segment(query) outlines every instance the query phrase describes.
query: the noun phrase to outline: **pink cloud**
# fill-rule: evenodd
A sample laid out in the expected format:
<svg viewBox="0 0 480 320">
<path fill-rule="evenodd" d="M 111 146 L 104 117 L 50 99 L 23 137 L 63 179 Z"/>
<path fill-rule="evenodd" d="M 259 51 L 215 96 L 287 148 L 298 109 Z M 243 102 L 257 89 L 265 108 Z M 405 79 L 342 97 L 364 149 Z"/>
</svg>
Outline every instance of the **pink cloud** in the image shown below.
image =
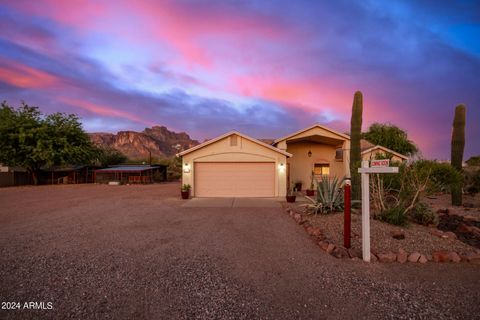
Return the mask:
<svg viewBox="0 0 480 320">
<path fill-rule="evenodd" d="M 107 106 L 89 102 L 83 100 L 63 97 L 58 99 L 59 100 L 72 106 L 80 108 L 89 111 L 98 115 L 112 117 L 116 117 L 140 123 L 148 126 L 152 126 L 156 124 L 155 122 L 149 121 L 141 118 L 133 114 L 123 111 Z"/>
<path fill-rule="evenodd" d="M 0 80 L 8 84 L 21 88 L 46 88 L 54 86 L 59 83 L 58 79 L 54 76 L 50 74 L 28 66 L 12 61 L 7 61 L 3 59 L 2 63 L 9 62 L 4 65 L 0 65 Z"/>
</svg>

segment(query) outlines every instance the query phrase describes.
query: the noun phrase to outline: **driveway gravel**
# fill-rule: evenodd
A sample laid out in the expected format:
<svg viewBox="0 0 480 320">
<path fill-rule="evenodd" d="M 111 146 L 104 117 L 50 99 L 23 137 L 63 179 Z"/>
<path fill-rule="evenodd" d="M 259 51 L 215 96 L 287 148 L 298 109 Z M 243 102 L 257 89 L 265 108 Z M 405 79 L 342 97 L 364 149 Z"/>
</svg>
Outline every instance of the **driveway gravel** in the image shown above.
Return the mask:
<svg viewBox="0 0 480 320">
<path fill-rule="evenodd" d="M 278 208 L 204 208 L 182 207 L 183 202 L 179 198 L 179 183 L 159 185 L 133 186 L 79 185 L 4 188 L 0 190 L 0 302 L 51 302 L 54 309 L 38 309 L 0 310 L 0 319 L 475 319 L 480 313 L 480 266 L 468 264 L 366 264 L 360 261 L 337 260 L 319 249 L 298 225 Z"/>
</svg>

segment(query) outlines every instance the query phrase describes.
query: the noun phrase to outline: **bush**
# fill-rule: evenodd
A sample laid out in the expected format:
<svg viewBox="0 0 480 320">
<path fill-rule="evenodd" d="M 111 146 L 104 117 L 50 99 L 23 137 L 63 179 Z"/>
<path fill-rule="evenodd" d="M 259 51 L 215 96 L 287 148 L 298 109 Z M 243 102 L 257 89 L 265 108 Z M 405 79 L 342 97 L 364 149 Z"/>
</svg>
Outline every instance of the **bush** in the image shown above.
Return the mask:
<svg viewBox="0 0 480 320">
<path fill-rule="evenodd" d="M 378 215 L 378 219 L 387 223 L 400 226 L 405 226 L 407 223 L 407 217 L 404 211 L 406 209 L 400 206 L 396 206 L 398 207 L 393 207 L 388 209 L 384 211 Z"/>
<path fill-rule="evenodd" d="M 466 192 L 472 195 L 476 194 L 480 192 L 480 170 L 475 170 L 471 168 L 467 168 L 465 171 L 465 182 L 464 187 Z"/>
<path fill-rule="evenodd" d="M 424 225 L 436 224 L 437 222 L 437 217 L 435 214 L 427 204 L 423 202 L 418 202 L 415 206 L 410 212 L 410 216 L 413 221 L 419 224 Z"/>
</svg>

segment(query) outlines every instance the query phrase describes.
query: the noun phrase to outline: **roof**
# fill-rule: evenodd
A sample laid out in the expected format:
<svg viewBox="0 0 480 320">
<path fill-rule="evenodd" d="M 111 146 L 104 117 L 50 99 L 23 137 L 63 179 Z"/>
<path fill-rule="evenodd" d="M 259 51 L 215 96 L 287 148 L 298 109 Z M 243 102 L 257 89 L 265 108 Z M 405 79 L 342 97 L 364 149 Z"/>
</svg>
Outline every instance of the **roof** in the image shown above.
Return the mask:
<svg viewBox="0 0 480 320">
<path fill-rule="evenodd" d="M 273 146 L 256 139 L 243 134 L 235 130 L 228 132 L 218 137 L 204 142 L 198 145 L 177 154 L 176 156 L 182 156 L 209 145 L 214 143 L 227 137 L 234 134 L 239 136 L 245 139 L 260 145 L 264 147 L 289 157 L 293 155 L 285 151 L 279 149 Z"/>
<path fill-rule="evenodd" d="M 273 143 L 275 144 L 281 141 L 285 140 L 302 133 L 306 131 L 310 130 L 317 127 L 323 129 L 341 137 L 345 139 L 350 140 L 350 136 L 347 135 L 334 130 L 326 127 L 320 124 L 317 123 L 309 127 L 305 128 L 293 133 L 283 137 L 275 140 Z"/>
<path fill-rule="evenodd" d="M 361 139 L 360 142 L 361 151 L 362 151 L 373 148 L 374 146 L 375 148 L 375 144 L 373 144 L 368 141 L 364 139 Z"/>
<path fill-rule="evenodd" d="M 408 157 L 404 155 L 394 151 L 388 148 L 384 147 L 380 145 L 378 145 L 362 150 L 361 154 L 363 154 L 379 149 L 383 150 L 384 152 L 392 154 L 405 160 L 408 160 Z"/>
<path fill-rule="evenodd" d="M 114 167 L 111 167 L 102 169 L 94 170 L 97 172 L 113 172 L 115 171 L 132 172 L 146 171 L 149 170 L 158 168 L 161 166 L 118 166 Z"/>
</svg>

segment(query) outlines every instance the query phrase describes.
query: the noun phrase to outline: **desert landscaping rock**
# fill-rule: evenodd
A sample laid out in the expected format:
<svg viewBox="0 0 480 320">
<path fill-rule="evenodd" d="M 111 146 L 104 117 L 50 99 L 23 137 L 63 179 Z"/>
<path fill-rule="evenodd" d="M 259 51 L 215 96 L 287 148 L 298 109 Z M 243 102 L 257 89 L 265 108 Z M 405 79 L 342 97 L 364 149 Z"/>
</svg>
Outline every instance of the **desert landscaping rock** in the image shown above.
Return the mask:
<svg viewBox="0 0 480 320">
<path fill-rule="evenodd" d="M 332 252 L 331 254 L 335 257 L 339 259 L 344 258 L 348 258 L 349 256 L 349 255 L 346 249 L 342 247 L 337 246 Z"/>
<path fill-rule="evenodd" d="M 437 251 L 432 254 L 433 260 L 435 262 L 460 262 L 461 260 L 460 256 L 455 252 L 447 251 L 443 250 L 441 251 Z"/>
<path fill-rule="evenodd" d="M 422 256 L 421 254 L 418 260 L 418 262 L 423 264 L 428 262 L 428 260 L 426 256 L 422 254 Z"/>
<path fill-rule="evenodd" d="M 334 244 L 330 243 L 329 243 L 327 247 L 327 248 L 326 252 L 330 254 L 335 250 L 336 246 Z"/>
<path fill-rule="evenodd" d="M 401 249 L 400 248 L 397 254 L 397 260 L 399 263 L 403 263 L 407 262 L 408 254 L 405 250 Z"/>
<path fill-rule="evenodd" d="M 397 255 L 394 253 L 390 252 L 388 253 L 379 253 L 378 256 L 378 260 L 381 262 L 389 263 L 390 262 L 395 262 L 397 258 Z"/>
<path fill-rule="evenodd" d="M 405 232 L 402 230 L 395 230 L 391 231 L 391 234 L 394 239 L 401 240 L 405 239 Z"/>
<path fill-rule="evenodd" d="M 421 256 L 421 254 L 417 252 L 413 252 L 415 253 L 411 253 L 408 257 L 408 261 L 411 262 L 418 262 Z"/>
</svg>

